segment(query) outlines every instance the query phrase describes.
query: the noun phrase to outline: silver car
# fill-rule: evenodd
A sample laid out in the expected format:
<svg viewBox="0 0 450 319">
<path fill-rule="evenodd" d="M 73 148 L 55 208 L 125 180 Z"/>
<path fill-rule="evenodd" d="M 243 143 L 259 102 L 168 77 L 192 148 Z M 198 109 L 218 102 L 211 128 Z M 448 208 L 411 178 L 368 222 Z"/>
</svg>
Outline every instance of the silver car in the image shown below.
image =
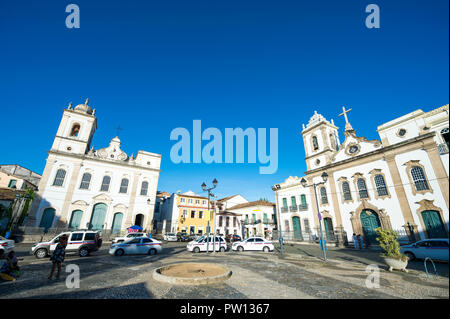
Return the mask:
<svg viewBox="0 0 450 319">
<path fill-rule="evenodd" d="M 162 242 L 152 238 L 144 237 L 140 237 L 138 238 L 131 239 L 124 242 L 114 244 L 110 247 L 109 252 L 110 255 L 118 256 L 122 256 L 126 254 L 143 254 L 154 255 L 162 251 Z"/>
<path fill-rule="evenodd" d="M 15 247 L 14 240 L 7 239 L 1 236 L 0 237 L 0 251 L 1 249 L 4 253 L 4 257 L 5 256 L 11 251 L 14 250 Z"/>
<path fill-rule="evenodd" d="M 424 259 L 428 257 L 434 260 L 445 261 L 449 261 L 449 238 L 443 238 L 441 239 L 430 239 L 422 240 L 412 244 L 406 245 L 400 247 L 401 252 L 409 257 L 410 260 L 419 259 Z"/>
</svg>

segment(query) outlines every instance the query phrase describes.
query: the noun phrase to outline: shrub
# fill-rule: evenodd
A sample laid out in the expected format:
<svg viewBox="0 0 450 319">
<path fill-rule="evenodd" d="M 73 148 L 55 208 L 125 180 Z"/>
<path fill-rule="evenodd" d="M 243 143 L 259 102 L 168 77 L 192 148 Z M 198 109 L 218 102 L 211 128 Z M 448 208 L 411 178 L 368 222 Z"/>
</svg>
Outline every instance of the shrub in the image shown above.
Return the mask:
<svg viewBox="0 0 450 319">
<path fill-rule="evenodd" d="M 379 243 L 384 252 L 382 256 L 390 258 L 398 259 L 404 261 L 408 259 L 407 255 L 402 254 L 400 250 L 400 245 L 398 241 L 398 237 L 396 233 L 392 230 L 384 230 L 380 228 L 376 228 L 375 231 L 378 236 L 376 239 Z"/>
</svg>

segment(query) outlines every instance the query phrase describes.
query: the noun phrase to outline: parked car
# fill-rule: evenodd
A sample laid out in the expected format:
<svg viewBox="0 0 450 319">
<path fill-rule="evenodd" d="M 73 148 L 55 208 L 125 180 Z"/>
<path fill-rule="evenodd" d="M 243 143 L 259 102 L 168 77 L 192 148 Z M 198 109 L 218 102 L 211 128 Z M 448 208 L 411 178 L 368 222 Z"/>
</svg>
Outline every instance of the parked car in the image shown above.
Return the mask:
<svg viewBox="0 0 450 319">
<path fill-rule="evenodd" d="M 409 257 L 410 260 L 419 259 L 425 259 L 427 256 L 433 260 L 445 261 L 449 261 L 449 238 L 443 238 L 441 239 L 429 239 L 418 241 L 412 244 L 406 245 L 400 247 L 401 252 Z"/>
<path fill-rule="evenodd" d="M 177 241 L 181 242 L 185 242 L 189 241 L 189 235 L 188 237 L 187 233 L 178 233 L 177 236 Z"/>
<path fill-rule="evenodd" d="M 197 253 L 203 251 L 213 251 L 214 249 L 214 244 L 213 242 L 214 236 L 201 236 L 201 237 L 195 240 L 190 242 L 187 246 L 187 250 L 193 252 Z M 224 237 L 222 236 L 216 236 L 215 239 L 215 251 L 219 251 L 222 252 L 226 251 L 227 247 L 227 244 Z M 208 242 L 209 239 L 209 244 Z"/>
<path fill-rule="evenodd" d="M 163 236 L 163 240 L 168 241 L 178 241 L 178 238 L 176 234 L 174 233 L 168 233 Z"/>
<path fill-rule="evenodd" d="M 242 240 L 241 236 L 234 234 L 230 234 L 225 237 L 225 238 L 227 242 L 231 242 L 240 241 Z"/>
<path fill-rule="evenodd" d="M 5 237 L 0 236 L 0 251 L 1 249 L 4 253 L 4 257 L 7 254 L 15 248 L 15 244 L 14 240 L 3 238 Z"/>
<path fill-rule="evenodd" d="M 272 242 L 267 240 L 262 237 L 251 237 L 242 241 L 232 243 L 232 250 L 235 251 L 260 251 L 269 252 L 274 250 L 274 246 Z"/>
<path fill-rule="evenodd" d="M 152 238 L 144 237 L 139 237 L 137 238 L 133 238 L 126 241 L 114 244 L 110 247 L 109 252 L 110 255 L 121 256 L 127 254 L 143 254 L 154 255 L 162 251 L 162 242 Z"/>
<path fill-rule="evenodd" d="M 113 238 L 112 243 L 118 243 L 126 241 L 130 239 L 132 239 L 138 237 L 149 237 L 147 233 L 139 232 L 135 232 L 137 233 L 130 233 L 125 236 Z"/>
<path fill-rule="evenodd" d="M 65 232 L 58 235 L 51 240 L 47 242 L 42 242 L 34 244 L 31 249 L 31 254 L 35 255 L 36 258 L 43 258 L 51 254 L 55 249 L 59 241 L 59 238 L 63 235 L 68 235 L 68 242 L 65 250 L 67 254 L 76 253 L 81 257 L 88 256 L 91 252 L 96 251 L 101 247 L 102 243 L 102 239 L 98 231 L 82 230 L 77 230 L 75 231 Z"/>
</svg>

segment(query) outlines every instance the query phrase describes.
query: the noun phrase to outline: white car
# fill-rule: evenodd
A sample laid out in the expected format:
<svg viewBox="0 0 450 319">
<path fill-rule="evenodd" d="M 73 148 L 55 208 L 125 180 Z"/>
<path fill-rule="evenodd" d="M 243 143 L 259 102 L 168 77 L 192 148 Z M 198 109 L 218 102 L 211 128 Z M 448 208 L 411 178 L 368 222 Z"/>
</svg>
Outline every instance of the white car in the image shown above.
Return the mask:
<svg viewBox="0 0 450 319">
<path fill-rule="evenodd" d="M 145 233 L 140 232 L 136 232 L 134 233 L 130 233 L 125 236 L 119 237 L 114 238 L 112 241 L 113 244 L 116 243 L 124 242 L 131 239 L 138 237 L 150 237 Z"/>
<path fill-rule="evenodd" d="M 102 239 L 98 231 L 82 230 L 75 230 L 77 231 L 65 232 L 60 234 L 55 237 L 47 242 L 43 242 L 35 243 L 31 248 L 30 253 L 39 259 L 44 258 L 52 254 L 56 247 L 59 241 L 59 239 L 62 235 L 66 235 L 68 237 L 68 241 L 65 250 L 67 254 L 75 253 L 82 257 L 88 256 L 91 252 L 98 251 L 102 244 Z"/>
<path fill-rule="evenodd" d="M 410 260 L 419 259 L 425 259 L 427 256 L 433 260 L 445 261 L 449 262 L 449 238 L 443 238 L 441 239 L 432 239 L 422 240 L 412 244 L 406 245 L 400 247 L 401 252 L 409 257 Z"/>
<path fill-rule="evenodd" d="M 201 237 L 195 240 L 188 243 L 187 246 L 187 250 L 193 252 L 197 253 L 203 251 L 217 251 L 222 252 L 226 251 L 227 247 L 227 244 L 224 237 L 222 236 L 216 236 L 215 239 L 215 244 L 213 241 L 214 237 L 212 236 L 201 236 Z M 208 244 L 208 240 L 209 238 L 209 242 Z M 214 248 L 213 246 L 215 246 L 215 250 Z"/>
<path fill-rule="evenodd" d="M 176 234 L 172 233 L 168 233 L 163 236 L 163 240 L 168 241 L 176 241 L 178 240 L 178 236 L 177 238 Z"/>
<path fill-rule="evenodd" d="M 4 253 L 3 255 L 6 259 L 6 255 L 15 248 L 14 240 L 7 239 L 1 236 L 0 237 L 0 251 L 1 249 Z"/>
<path fill-rule="evenodd" d="M 162 250 L 162 242 L 152 238 L 144 237 L 140 237 L 136 238 L 130 239 L 124 242 L 117 243 L 112 245 L 109 250 L 109 255 L 122 256 L 126 254 L 143 254 L 154 255 L 160 253 Z"/>
<path fill-rule="evenodd" d="M 232 250 L 235 251 L 260 251 L 269 252 L 274 250 L 274 246 L 272 242 L 265 239 L 261 237 L 251 237 L 242 241 L 232 243 Z"/>
</svg>

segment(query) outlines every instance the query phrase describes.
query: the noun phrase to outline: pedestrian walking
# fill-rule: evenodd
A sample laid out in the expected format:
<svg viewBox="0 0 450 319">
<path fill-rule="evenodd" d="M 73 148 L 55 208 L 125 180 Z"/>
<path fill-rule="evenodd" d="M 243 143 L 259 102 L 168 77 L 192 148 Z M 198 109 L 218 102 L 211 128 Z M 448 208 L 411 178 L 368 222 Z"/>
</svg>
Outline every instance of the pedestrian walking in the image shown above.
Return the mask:
<svg viewBox="0 0 450 319">
<path fill-rule="evenodd" d="M 359 234 L 357 235 L 359 236 L 357 236 L 359 240 L 359 242 L 361 249 L 364 249 L 364 237 Z"/>
<path fill-rule="evenodd" d="M 355 250 L 359 250 L 360 249 L 358 236 L 357 237 L 355 233 L 353 233 L 353 238 L 354 248 Z"/>
<path fill-rule="evenodd" d="M 67 241 L 68 239 L 66 235 L 62 235 L 59 239 L 59 241 L 53 253 L 50 258 L 52 262 L 52 267 L 49 277 L 48 275 L 48 279 L 52 279 L 56 266 L 58 269 L 56 276 L 55 275 L 56 279 L 59 279 L 61 271 L 62 263 L 64 261 L 65 255 L 65 249 L 67 245 Z"/>
</svg>

